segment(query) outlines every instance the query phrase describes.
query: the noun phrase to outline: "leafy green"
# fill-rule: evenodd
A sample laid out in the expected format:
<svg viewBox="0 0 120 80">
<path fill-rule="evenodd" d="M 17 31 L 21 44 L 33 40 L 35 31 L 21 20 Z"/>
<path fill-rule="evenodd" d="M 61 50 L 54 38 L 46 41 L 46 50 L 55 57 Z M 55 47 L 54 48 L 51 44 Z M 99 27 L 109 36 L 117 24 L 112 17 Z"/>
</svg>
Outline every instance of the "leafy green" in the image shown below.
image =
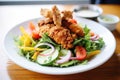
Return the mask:
<svg viewBox="0 0 120 80">
<path fill-rule="evenodd" d="M 50 39 L 47 33 L 45 33 L 42 35 L 42 39 L 41 37 L 39 42 L 41 43 L 46 42 L 53 44 L 54 46 L 58 45 L 54 42 L 53 41 L 51 38 Z"/>
<path fill-rule="evenodd" d="M 90 30 L 87 26 L 86 24 L 84 28 L 83 29 L 86 36 L 88 34 Z"/>
<path fill-rule="evenodd" d="M 81 45 L 87 42 L 84 40 L 90 40 L 90 33 L 89 35 L 90 30 L 85 24 L 85 27 L 83 28 L 85 36 L 83 37 L 78 38 L 74 40 L 73 44 L 74 46 L 77 45 Z M 81 44 L 81 42 L 82 42 L 82 43 Z"/>
<path fill-rule="evenodd" d="M 89 34 L 90 30 L 85 24 L 85 27 L 83 28 L 85 36 L 84 35 L 84 39 L 89 40 L 90 38 L 90 32 Z"/>
<path fill-rule="evenodd" d="M 34 47 L 36 45 L 38 41 L 36 39 L 36 41 L 32 38 L 31 37 L 32 42 L 31 46 Z"/>
<path fill-rule="evenodd" d="M 85 60 L 81 62 L 80 65 L 86 65 L 88 62 L 88 60 Z"/>
<path fill-rule="evenodd" d="M 80 43 L 83 39 L 81 38 L 77 38 L 79 39 L 75 39 L 73 43 L 74 46 Z"/>
<path fill-rule="evenodd" d="M 19 36 L 15 36 L 17 37 L 14 37 L 14 41 L 16 46 L 22 46 L 23 44 L 23 43 L 19 38 Z"/>
<path fill-rule="evenodd" d="M 97 46 L 98 46 L 99 50 L 100 49 L 105 45 L 105 41 L 104 43 L 103 38 L 99 38 L 98 41 L 99 42 Z"/>
<path fill-rule="evenodd" d="M 75 65 L 80 61 L 76 60 L 72 60 L 72 61 L 67 62 L 60 65 L 60 67 L 66 67 Z"/>
<path fill-rule="evenodd" d="M 34 51 L 30 51 L 28 52 L 27 50 L 25 56 L 27 60 L 34 61 L 32 58 L 32 57 L 34 53 Z"/>
<path fill-rule="evenodd" d="M 81 61 L 77 60 L 71 60 L 71 61 L 58 65 L 61 67 L 66 67 L 76 65 L 86 65 L 88 62 L 88 60 Z"/>
<path fill-rule="evenodd" d="M 26 55 L 26 57 L 29 61 L 30 57 L 30 55 L 29 51 Z"/>
<path fill-rule="evenodd" d="M 24 56 L 25 54 L 23 50 L 21 49 L 19 49 L 18 52 L 19 55 Z"/>
</svg>

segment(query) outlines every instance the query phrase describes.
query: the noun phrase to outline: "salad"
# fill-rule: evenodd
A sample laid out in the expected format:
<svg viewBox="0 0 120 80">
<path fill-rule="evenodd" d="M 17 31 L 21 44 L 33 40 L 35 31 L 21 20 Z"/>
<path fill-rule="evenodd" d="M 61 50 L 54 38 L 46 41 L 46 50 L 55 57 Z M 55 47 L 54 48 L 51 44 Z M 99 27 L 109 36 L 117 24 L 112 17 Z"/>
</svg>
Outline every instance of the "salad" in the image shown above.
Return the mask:
<svg viewBox="0 0 120 80">
<path fill-rule="evenodd" d="M 42 15 L 46 18 L 42 20 L 41 19 L 37 26 L 32 22 L 29 23 L 28 28 L 29 29 L 26 29 L 22 26 L 20 26 L 21 35 L 19 35 L 14 39 L 15 41 L 15 43 L 19 51 L 18 52 L 20 55 L 31 61 L 41 65 L 43 66 L 62 67 L 67 67 L 82 64 L 87 64 L 88 61 L 101 52 L 101 49 L 104 45 L 105 44 L 103 40 L 100 36 L 89 29 L 86 24 L 83 28 L 79 23 L 78 25 L 77 21 L 72 17 L 72 12 L 70 11 L 66 11 L 60 12 L 56 6 L 55 6 L 51 9 L 53 10 L 45 9 L 41 9 L 41 15 Z"/>
</svg>

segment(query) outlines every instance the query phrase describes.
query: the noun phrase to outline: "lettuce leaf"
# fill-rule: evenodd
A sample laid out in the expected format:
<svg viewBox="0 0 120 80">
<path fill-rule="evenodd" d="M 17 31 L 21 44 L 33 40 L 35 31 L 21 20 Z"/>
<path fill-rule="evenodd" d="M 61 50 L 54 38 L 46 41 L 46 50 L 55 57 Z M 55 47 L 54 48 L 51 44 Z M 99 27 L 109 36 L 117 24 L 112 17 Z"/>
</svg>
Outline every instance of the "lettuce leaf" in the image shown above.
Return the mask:
<svg viewBox="0 0 120 80">
<path fill-rule="evenodd" d="M 45 33 L 42 35 L 42 39 L 41 37 L 39 41 L 41 43 L 46 42 L 50 43 L 55 46 L 57 45 L 59 44 L 57 44 L 49 37 L 47 33 Z"/>
</svg>

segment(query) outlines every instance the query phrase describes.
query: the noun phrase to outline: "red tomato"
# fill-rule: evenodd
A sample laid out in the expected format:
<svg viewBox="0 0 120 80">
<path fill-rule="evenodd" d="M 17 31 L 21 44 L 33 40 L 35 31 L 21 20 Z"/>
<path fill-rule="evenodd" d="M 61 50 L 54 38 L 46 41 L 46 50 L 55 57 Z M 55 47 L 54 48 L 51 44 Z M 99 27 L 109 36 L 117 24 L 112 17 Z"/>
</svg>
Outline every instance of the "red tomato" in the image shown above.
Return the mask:
<svg viewBox="0 0 120 80">
<path fill-rule="evenodd" d="M 32 37 L 35 39 L 39 39 L 40 37 L 39 32 L 35 30 L 33 30 L 32 33 Z"/>
<path fill-rule="evenodd" d="M 35 26 L 31 21 L 29 24 L 29 27 L 31 31 L 35 30 Z"/>
<path fill-rule="evenodd" d="M 68 22 L 69 22 L 77 24 L 77 21 L 74 19 L 69 19 Z"/>
<path fill-rule="evenodd" d="M 29 28 L 31 32 L 32 37 L 35 39 L 39 39 L 40 37 L 39 33 L 36 29 L 34 24 L 31 22 L 29 24 Z"/>
<path fill-rule="evenodd" d="M 84 48 L 81 46 L 76 46 L 76 56 L 78 60 L 84 60 L 86 57 L 87 56 L 85 48 Z"/>
</svg>

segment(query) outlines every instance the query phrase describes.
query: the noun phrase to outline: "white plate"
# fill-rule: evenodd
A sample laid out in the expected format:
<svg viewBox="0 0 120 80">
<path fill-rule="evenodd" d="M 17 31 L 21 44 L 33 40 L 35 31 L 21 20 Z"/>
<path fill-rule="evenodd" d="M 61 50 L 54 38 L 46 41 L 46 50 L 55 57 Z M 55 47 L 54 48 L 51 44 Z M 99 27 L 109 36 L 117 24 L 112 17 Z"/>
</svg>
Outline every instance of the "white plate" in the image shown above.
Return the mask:
<svg viewBox="0 0 120 80">
<path fill-rule="evenodd" d="M 36 18 L 38 19 L 29 20 L 21 23 L 16 26 L 15 26 L 7 32 L 4 38 L 3 43 L 3 47 L 6 53 L 13 62 L 14 60 L 14 62 L 22 67 L 35 72 L 47 74 L 61 75 L 70 74 L 78 73 L 90 70 L 95 68 L 101 65 L 107 61 L 112 55 L 114 52 L 116 44 L 114 37 L 110 31 L 101 25 L 97 23 L 96 22 L 81 18 L 76 18 L 78 22 L 88 25 L 89 28 L 93 31 L 101 36 L 105 42 L 105 46 L 102 50 L 100 54 L 99 54 L 91 60 L 89 61 L 87 65 L 79 65 L 65 68 L 61 68 L 53 67 L 42 66 L 36 63 L 29 61 L 25 58 L 19 55 L 17 51 L 16 46 L 15 46 L 13 38 L 18 35 L 20 35 L 20 31 L 19 28 L 20 26 L 24 26 L 26 28 L 28 27 L 28 23 L 31 21 L 32 21 L 37 24 L 37 23 L 40 19 L 41 18 Z"/>
</svg>

